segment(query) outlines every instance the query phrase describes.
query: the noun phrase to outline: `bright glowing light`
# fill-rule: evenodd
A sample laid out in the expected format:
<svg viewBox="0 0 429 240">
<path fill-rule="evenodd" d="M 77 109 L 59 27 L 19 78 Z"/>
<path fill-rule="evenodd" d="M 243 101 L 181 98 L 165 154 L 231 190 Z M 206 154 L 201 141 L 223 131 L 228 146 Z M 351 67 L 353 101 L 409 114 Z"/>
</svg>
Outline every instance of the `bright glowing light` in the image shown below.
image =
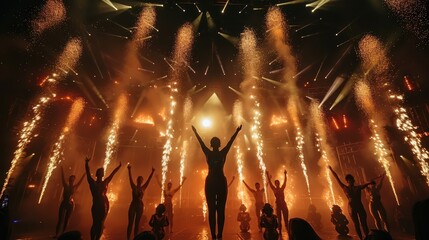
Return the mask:
<svg viewBox="0 0 429 240">
<path fill-rule="evenodd" d="M 186 140 L 185 139 L 182 143 L 182 146 L 180 156 L 180 184 L 184 183 L 183 182 L 183 180 L 185 169 L 185 162 L 188 156 L 187 157 L 188 152 L 189 142 Z M 180 205 L 181 207 L 182 195 L 182 188 L 180 188 Z"/>
<path fill-rule="evenodd" d="M 117 150 L 118 140 L 119 129 L 121 125 L 124 118 L 127 107 L 127 99 L 124 95 L 120 95 L 117 101 L 114 117 L 114 118 L 111 124 L 108 132 L 108 136 L 107 140 L 106 147 L 105 157 L 103 165 L 104 171 L 106 172 L 109 165 L 115 154 Z"/>
<path fill-rule="evenodd" d="M 42 189 L 38 202 L 40 204 L 43 197 L 53 171 L 61 162 L 64 157 L 62 152 L 64 151 L 63 146 L 65 139 L 68 135 L 76 123 L 83 111 L 85 103 L 83 99 L 78 99 L 74 101 L 69 114 L 67 118 L 66 123 L 58 139 L 54 145 L 53 150 L 50 156 L 46 174 L 44 178 Z"/>
<path fill-rule="evenodd" d="M 152 117 L 153 116 L 142 114 L 140 114 L 134 121 L 137 123 L 152 125 L 154 125 L 154 121 Z"/>
<path fill-rule="evenodd" d="M 19 133 L 19 139 L 14 153 L 14 157 L 11 162 L 11 165 L 8 171 L 7 171 L 5 180 L 1 191 L 0 198 L 2 197 L 9 183 L 9 181 L 16 168 L 19 164 L 20 160 L 24 158 L 25 150 L 35 135 L 34 136 L 34 132 L 41 120 L 46 107 L 50 102 L 52 98 L 46 97 L 40 97 L 35 105 L 32 106 L 32 110 L 30 115 L 31 119 L 30 121 L 25 121 Z"/>
<path fill-rule="evenodd" d="M 209 118 L 203 118 L 201 122 L 202 126 L 205 128 L 211 128 L 213 123 L 212 124 L 212 120 Z"/>
<path fill-rule="evenodd" d="M 135 35 L 134 33 L 133 41 L 137 43 L 140 47 L 142 47 L 145 41 L 141 41 L 146 40 L 148 36 L 151 29 L 153 29 L 158 32 L 159 30 L 154 27 L 156 20 L 156 13 L 154 8 L 152 7 L 146 7 L 141 11 L 137 24 L 137 29 Z"/>
<path fill-rule="evenodd" d="M 406 135 L 404 138 L 407 143 L 409 144 L 414 155 L 418 160 L 420 167 L 421 174 L 426 178 L 426 182 L 429 187 L 429 166 L 428 162 L 429 158 L 429 151 L 422 146 L 421 139 L 416 132 L 417 127 L 413 124 L 410 117 L 405 108 L 399 107 L 394 110 L 396 117 L 396 125 L 399 130 L 403 131 Z"/>
</svg>

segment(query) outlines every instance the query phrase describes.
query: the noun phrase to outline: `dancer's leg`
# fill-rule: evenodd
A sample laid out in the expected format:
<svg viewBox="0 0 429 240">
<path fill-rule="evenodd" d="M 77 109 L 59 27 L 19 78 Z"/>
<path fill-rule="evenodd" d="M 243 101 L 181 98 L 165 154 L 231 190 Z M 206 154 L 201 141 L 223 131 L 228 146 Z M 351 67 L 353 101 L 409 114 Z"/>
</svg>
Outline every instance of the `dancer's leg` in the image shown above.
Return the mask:
<svg viewBox="0 0 429 240">
<path fill-rule="evenodd" d="M 218 239 L 222 238 L 223 228 L 224 228 L 225 216 L 225 209 L 227 198 L 228 191 L 227 190 L 226 180 L 225 178 L 225 183 L 222 187 L 218 193 L 217 198 L 217 216 L 218 232 L 217 237 Z"/>
<path fill-rule="evenodd" d="M 131 235 L 133 223 L 136 215 L 135 204 L 136 203 L 132 202 L 129 207 L 128 214 L 128 218 L 127 235 L 127 239 L 129 240 Z"/>
</svg>

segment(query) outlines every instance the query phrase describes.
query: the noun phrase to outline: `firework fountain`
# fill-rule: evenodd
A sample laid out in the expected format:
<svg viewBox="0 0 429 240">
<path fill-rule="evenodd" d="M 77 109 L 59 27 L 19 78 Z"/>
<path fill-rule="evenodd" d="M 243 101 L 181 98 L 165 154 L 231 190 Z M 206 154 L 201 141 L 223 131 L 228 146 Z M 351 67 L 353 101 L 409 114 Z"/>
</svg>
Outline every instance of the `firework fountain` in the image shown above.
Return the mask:
<svg viewBox="0 0 429 240">
<path fill-rule="evenodd" d="M 162 163 L 162 175 L 161 184 L 162 192 L 164 192 L 166 179 L 167 179 L 168 165 L 170 160 L 170 156 L 172 149 L 172 142 L 174 135 L 174 129 L 173 129 L 175 113 L 177 103 L 178 83 L 181 73 L 186 69 L 192 47 L 193 41 L 193 32 L 192 25 L 187 23 L 182 26 L 179 30 L 177 35 L 173 57 L 173 67 L 174 71 L 173 71 L 169 86 L 170 93 L 169 100 L 170 100 L 169 109 L 167 117 L 167 126 L 165 134 L 166 140 L 163 148 Z M 165 197 L 161 193 L 161 202 L 163 202 Z"/>
<path fill-rule="evenodd" d="M 288 42 L 287 31 L 288 28 L 281 11 L 276 6 L 269 9 L 266 18 L 266 24 L 269 40 L 273 44 L 278 55 L 284 66 L 283 75 L 283 80 L 285 83 L 284 87 L 288 90 L 289 94 L 287 109 L 290 115 L 296 131 L 296 138 L 298 155 L 301 162 L 302 171 L 305 178 L 309 198 L 311 203 L 311 194 L 308 174 L 303 151 L 304 139 L 301 128 L 301 124 L 299 118 L 299 103 L 300 105 L 298 90 L 296 83 L 296 79 L 297 69 L 296 60 L 292 53 L 292 49 Z"/>
<path fill-rule="evenodd" d="M 385 171 L 388 178 L 394 195 L 397 203 L 399 206 L 399 200 L 397 195 L 393 177 L 392 176 L 390 168 L 390 156 L 389 152 L 387 148 L 386 138 L 385 134 L 383 130 L 380 126 L 383 122 L 375 109 L 374 102 L 370 88 L 368 84 L 363 81 L 361 81 L 356 84 L 355 89 L 355 93 L 359 107 L 365 112 L 369 119 L 369 124 L 372 135 L 371 138 L 373 141 L 375 153 L 378 161 Z"/>
<path fill-rule="evenodd" d="M 399 94 L 395 93 L 394 89 L 389 89 L 390 69 L 390 62 L 387 56 L 387 52 L 378 39 L 371 35 L 367 35 L 359 42 L 359 48 L 362 61 L 365 68 L 373 70 L 375 77 L 378 81 L 375 87 L 386 93 L 381 100 L 384 104 L 393 105 L 393 111 L 397 128 L 405 134 L 405 138 L 404 139 L 411 148 L 414 155 L 418 160 L 420 167 L 421 174 L 426 178 L 426 182 L 429 186 L 429 165 L 427 161 L 429 158 L 428 150 L 423 147 L 421 141 L 416 132 L 417 127 L 412 122 L 408 112 L 403 106 L 403 97 Z M 381 88 L 387 88 L 387 90 Z"/>
<path fill-rule="evenodd" d="M 326 202 L 327 200 L 328 207 L 330 207 L 334 204 L 337 204 L 337 202 L 334 191 L 333 183 L 330 172 L 328 170 L 328 166 L 332 165 L 330 160 L 335 158 L 332 152 L 331 147 L 328 143 L 327 138 L 327 133 L 326 131 L 327 127 L 324 118 L 324 114 L 318 106 L 318 102 L 312 102 L 310 107 L 310 111 L 313 125 L 315 129 L 316 133 L 318 151 L 321 153 L 321 162 L 318 164 L 322 166 L 323 175 L 326 180 L 328 192 Z"/>
<path fill-rule="evenodd" d="M 3 187 L 1 191 L 0 198 L 2 197 L 9 183 L 9 181 L 16 168 L 20 163 L 20 161 L 24 156 L 26 148 L 35 136 L 34 132 L 41 120 L 45 109 L 47 105 L 48 105 L 52 98 L 44 96 L 39 98 L 37 102 L 32 106 L 32 110 L 30 116 L 31 120 L 24 122 L 21 130 L 19 134 L 19 138 L 18 143 L 16 149 L 14 153 L 14 157 L 11 162 L 11 165 L 6 175 Z"/>
<path fill-rule="evenodd" d="M 257 88 L 257 83 L 260 67 L 260 56 L 256 48 L 256 38 L 252 30 L 246 29 L 242 34 L 240 46 L 241 53 L 244 70 L 244 80 L 241 84 L 241 89 L 247 94 L 249 94 L 246 104 L 250 107 L 252 114 L 251 136 L 255 143 L 256 147 L 256 155 L 259 162 L 259 168 L 260 168 L 264 186 L 267 184 L 266 173 L 266 166 L 264 160 L 263 148 L 264 148 L 263 140 L 261 130 L 261 116 L 262 118 L 261 109 Z M 265 200 L 268 201 L 267 189 L 265 187 Z"/>
<path fill-rule="evenodd" d="M 239 179 L 239 183 L 237 186 L 237 196 L 239 200 L 249 208 L 250 204 L 249 197 L 244 188 L 243 179 L 244 181 L 243 166 L 243 159 L 242 146 L 243 142 L 241 137 L 239 137 L 236 144 L 235 149 L 235 155 L 237 167 L 237 171 Z M 243 105 L 241 101 L 237 101 L 234 103 L 233 110 L 233 117 L 235 125 L 240 125 L 243 121 Z"/>
<path fill-rule="evenodd" d="M 186 97 L 184 104 L 183 119 L 183 125 L 185 126 L 182 128 L 186 130 L 182 134 L 182 142 L 180 160 L 180 184 L 182 184 L 185 171 L 185 163 L 188 156 L 189 144 L 188 138 L 189 139 L 187 128 L 188 129 L 189 124 L 192 114 L 192 101 L 190 97 Z M 181 207 L 182 199 L 182 188 L 180 188 L 180 205 Z"/>
<path fill-rule="evenodd" d="M 83 99 L 76 99 L 73 103 L 69 114 L 67 118 L 65 126 L 62 130 L 60 135 L 53 147 L 53 150 L 49 158 L 49 162 L 47 167 L 47 171 L 44 179 L 40 196 L 38 202 L 40 204 L 43 197 L 53 171 L 61 162 L 63 158 L 63 150 L 64 152 L 63 146 L 67 137 L 70 133 L 83 111 L 85 103 Z"/>
<path fill-rule="evenodd" d="M 120 126 L 122 125 L 127 107 L 127 99 L 124 95 L 120 95 L 117 101 L 116 107 L 114 115 L 114 118 L 109 128 L 108 133 L 106 148 L 104 163 L 103 164 L 104 172 L 106 172 L 109 165 L 115 154 L 117 150 L 118 144 L 118 137 Z"/>
</svg>

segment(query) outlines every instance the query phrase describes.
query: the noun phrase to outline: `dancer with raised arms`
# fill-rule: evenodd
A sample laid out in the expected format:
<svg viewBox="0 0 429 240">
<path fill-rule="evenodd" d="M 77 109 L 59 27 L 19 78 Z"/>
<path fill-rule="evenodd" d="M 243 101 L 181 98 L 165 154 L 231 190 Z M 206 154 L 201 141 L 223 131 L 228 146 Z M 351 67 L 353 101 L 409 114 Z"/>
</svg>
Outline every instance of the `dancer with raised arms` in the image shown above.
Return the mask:
<svg viewBox="0 0 429 240">
<path fill-rule="evenodd" d="M 270 175 L 268 171 L 266 171 L 266 174 L 268 179 L 268 183 L 274 194 L 276 199 L 275 201 L 276 205 L 276 211 L 278 219 L 279 224 L 279 231 L 281 235 L 282 226 L 281 222 L 282 218 L 282 214 L 286 230 L 288 229 L 288 208 L 285 199 L 284 191 L 286 186 L 287 178 L 287 172 L 285 169 L 284 174 L 284 180 L 282 185 L 280 187 L 280 182 L 281 181 L 277 180 L 274 181 L 274 186 L 271 180 L 272 176 Z"/>
<path fill-rule="evenodd" d="M 361 231 L 361 225 L 366 236 L 369 232 L 367 221 L 367 215 L 363 205 L 361 201 L 361 191 L 370 185 L 374 185 L 375 183 L 374 181 L 361 185 L 355 185 L 355 178 L 350 174 L 346 174 L 345 178 L 348 184 L 348 185 L 344 184 L 339 178 L 337 174 L 330 165 L 328 168 L 332 173 L 342 189 L 346 196 L 348 200 L 349 210 L 349 214 L 354 224 L 357 233 L 360 239 L 362 240 L 363 238 Z"/>
<path fill-rule="evenodd" d="M 116 167 L 108 177 L 103 180 L 104 174 L 104 168 L 98 168 L 96 171 L 96 181 L 91 176 L 89 165 L 90 158 L 87 157 L 85 160 L 85 167 L 87 179 L 92 194 L 93 202 L 91 210 L 93 223 L 91 229 L 91 240 L 99 240 L 101 237 L 103 232 L 104 222 L 107 216 L 109 209 L 109 203 L 108 199 L 106 195 L 109 184 L 115 174 L 117 173 L 121 166 L 121 163 Z"/>
<path fill-rule="evenodd" d="M 128 214 L 127 240 L 129 240 L 131 235 L 133 224 L 134 222 L 134 238 L 139 232 L 139 224 L 144 210 L 143 197 L 144 193 L 150 182 L 154 173 L 155 169 L 153 168 L 146 182 L 142 185 L 143 181 L 143 177 L 138 175 L 137 180 L 137 184 L 134 183 L 132 176 L 131 169 L 131 165 L 128 164 L 127 169 L 128 167 L 128 172 L 129 180 L 132 191 L 132 201 L 129 207 Z"/>
<path fill-rule="evenodd" d="M 205 144 L 194 126 L 192 126 L 192 130 L 193 130 L 205 156 L 209 171 L 205 183 L 205 194 L 208 207 L 208 212 L 209 222 L 212 239 L 222 239 L 225 217 L 225 208 L 228 190 L 226 177 L 224 176 L 223 169 L 226 159 L 227 154 L 231 147 L 236 137 L 242 128 L 241 124 L 235 132 L 225 147 L 221 151 L 220 149 L 221 143 L 219 138 L 213 137 L 210 142 L 212 149 L 211 151 Z M 218 230 L 216 235 L 216 219 Z"/>
<path fill-rule="evenodd" d="M 261 189 L 260 187 L 260 183 L 258 182 L 255 183 L 255 189 L 252 189 L 243 179 L 243 182 L 246 187 L 253 195 L 255 199 L 255 211 L 257 219 L 257 222 L 260 223 L 261 221 L 260 222 L 261 211 L 264 205 L 263 197 L 264 195 L 264 188 Z M 259 231 L 262 231 L 261 226 L 258 224 Z"/>
</svg>

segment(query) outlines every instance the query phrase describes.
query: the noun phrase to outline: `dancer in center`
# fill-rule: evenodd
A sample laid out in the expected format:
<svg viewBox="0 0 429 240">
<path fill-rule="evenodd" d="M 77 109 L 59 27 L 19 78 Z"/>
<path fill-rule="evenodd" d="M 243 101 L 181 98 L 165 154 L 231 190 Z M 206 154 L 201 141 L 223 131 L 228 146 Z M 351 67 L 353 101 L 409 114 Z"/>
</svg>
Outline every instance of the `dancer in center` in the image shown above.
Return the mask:
<svg viewBox="0 0 429 240">
<path fill-rule="evenodd" d="M 284 174 L 284 180 L 282 185 L 280 187 L 280 182 L 279 180 L 275 180 L 274 184 L 276 185 L 275 186 L 273 185 L 271 180 L 271 176 L 267 170 L 266 173 L 268 180 L 269 185 L 271 188 L 274 194 L 276 199 L 275 204 L 276 202 L 276 211 L 279 223 L 279 232 L 281 235 L 282 226 L 281 222 L 282 216 L 283 213 L 283 217 L 286 230 L 288 230 L 288 208 L 285 199 L 284 191 L 286 186 L 287 178 L 287 172 L 285 169 Z"/>
<path fill-rule="evenodd" d="M 349 210 L 349 214 L 352 219 L 357 233 L 360 239 L 362 240 L 363 238 L 361 231 L 361 225 L 366 236 L 369 232 L 367 222 L 367 215 L 363 205 L 361 201 L 361 191 L 370 185 L 374 185 L 375 183 L 374 181 L 361 185 L 355 185 L 355 178 L 350 174 L 346 174 L 345 178 L 348 184 L 346 185 L 340 180 L 336 172 L 329 165 L 329 170 L 330 170 L 341 187 L 346 196 L 348 200 Z"/>
<path fill-rule="evenodd" d="M 216 137 L 213 137 L 210 142 L 212 149 L 211 151 L 204 143 L 194 126 L 192 128 L 198 140 L 205 155 L 209 170 L 205 183 L 205 194 L 209 212 L 209 222 L 212 239 L 222 239 L 222 235 L 225 218 L 225 208 L 228 190 L 226 177 L 224 176 L 223 169 L 226 159 L 227 154 L 233 143 L 236 137 L 242 128 L 242 126 L 240 125 L 227 144 L 222 150 L 219 150 L 220 146 L 220 139 Z M 216 236 L 216 219 L 217 218 L 218 233 Z"/>
<path fill-rule="evenodd" d="M 104 174 L 104 168 L 98 168 L 96 172 L 96 181 L 91 176 L 89 165 L 90 158 L 87 157 L 85 160 L 85 166 L 86 174 L 93 200 L 93 202 L 91 210 L 93 223 L 91 229 L 91 240 L 98 240 L 101 238 L 106 217 L 109 210 L 109 202 L 107 196 L 106 196 L 108 185 L 121 166 L 121 163 L 116 167 L 108 177 L 103 180 Z"/>
<path fill-rule="evenodd" d="M 141 217 L 143 212 L 144 206 L 143 201 L 142 201 L 144 193 L 150 182 L 154 173 L 155 169 L 153 168 L 146 182 L 142 185 L 143 181 L 143 177 L 138 175 L 137 182 L 137 186 L 133 180 L 131 170 L 131 165 L 128 164 L 127 169 L 128 167 L 129 181 L 131 186 L 132 192 L 132 201 L 129 208 L 128 215 L 127 240 L 129 240 L 131 235 L 133 224 L 135 225 L 134 230 L 134 238 L 139 232 L 139 225 Z"/>
</svg>

